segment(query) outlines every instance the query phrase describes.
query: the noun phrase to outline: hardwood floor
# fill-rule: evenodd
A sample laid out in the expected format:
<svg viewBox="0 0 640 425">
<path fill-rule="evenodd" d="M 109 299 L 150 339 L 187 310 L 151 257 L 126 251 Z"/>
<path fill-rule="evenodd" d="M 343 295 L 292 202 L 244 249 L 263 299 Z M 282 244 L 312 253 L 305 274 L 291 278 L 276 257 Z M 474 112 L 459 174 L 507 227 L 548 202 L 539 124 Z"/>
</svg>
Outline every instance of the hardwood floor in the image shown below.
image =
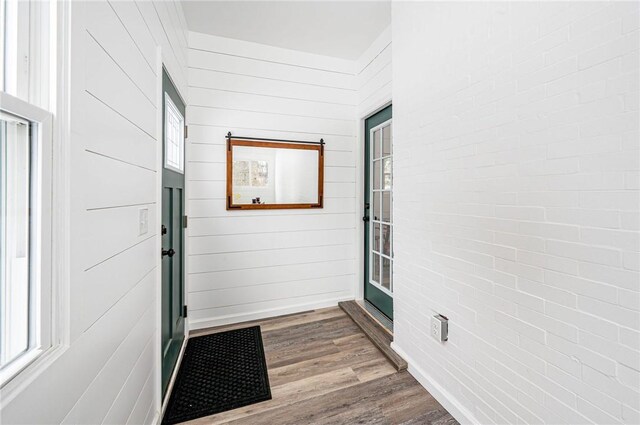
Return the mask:
<svg viewBox="0 0 640 425">
<path fill-rule="evenodd" d="M 272 393 L 272 400 L 187 422 L 192 425 L 201 424 L 342 424 L 426 424 L 449 425 L 458 423 L 407 371 L 398 372 L 344 312 L 336 307 L 259 321 L 196 331 L 190 337 L 258 324 L 261 326 Z"/>
</svg>

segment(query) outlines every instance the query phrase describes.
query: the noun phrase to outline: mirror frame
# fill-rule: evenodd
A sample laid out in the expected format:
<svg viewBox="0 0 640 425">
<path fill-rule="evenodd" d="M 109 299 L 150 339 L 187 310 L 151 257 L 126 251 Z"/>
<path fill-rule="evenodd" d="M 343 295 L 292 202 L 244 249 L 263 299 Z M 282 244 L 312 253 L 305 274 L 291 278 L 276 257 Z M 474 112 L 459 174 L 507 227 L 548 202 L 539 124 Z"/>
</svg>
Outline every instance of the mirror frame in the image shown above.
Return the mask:
<svg viewBox="0 0 640 425">
<path fill-rule="evenodd" d="M 277 142 L 266 140 L 249 140 L 231 137 L 227 139 L 227 158 L 226 207 L 227 210 L 292 209 L 302 209 L 323 208 L 324 158 L 324 143 L 314 144 L 309 143 L 287 142 Z M 233 204 L 233 146 L 241 146 L 280 149 L 287 149 L 310 150 L 318 152 L 318 203 L 267 204 Z"/>
</svg>

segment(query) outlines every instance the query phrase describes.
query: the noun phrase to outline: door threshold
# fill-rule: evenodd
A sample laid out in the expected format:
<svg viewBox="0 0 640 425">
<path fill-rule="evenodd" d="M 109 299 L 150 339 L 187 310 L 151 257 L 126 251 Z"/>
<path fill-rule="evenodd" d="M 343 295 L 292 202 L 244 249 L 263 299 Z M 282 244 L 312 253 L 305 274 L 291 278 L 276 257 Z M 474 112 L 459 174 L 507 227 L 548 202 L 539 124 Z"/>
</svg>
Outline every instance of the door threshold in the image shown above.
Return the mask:
<svg viewBox="0 0 640 425">
<path fill-rule="evenodd" d="M 176 361 L 176 364 L 173 370 L 167 386 L 167 389 L 161 400 L 160 422 L 161 424 L 174 385 L 180 368 L 182 359 L 185 351 L 188 340 L 188 335 L 186 335 L 182 343 L 178 357 Z M 161 390 L 162 393 L 162 387 Z"/>
<path fill-rule="evenodd" d="M 393 335 L 393 321 L 388 318 L 388 317 L 372 304 L 366 300 L 358 300 L 357 303 L 370 315 L 392 335 Z"/>
<path fill-rule="evenodd" d="M 391 348 L 391 343 L 393 339 L 393 335 L 385 328 L 355 301 L 346 301 L 338 303 L 339 306 L 353 321 L 390 362 L 398 371 L 407 369 L 407 362 Z"/>
</svg>

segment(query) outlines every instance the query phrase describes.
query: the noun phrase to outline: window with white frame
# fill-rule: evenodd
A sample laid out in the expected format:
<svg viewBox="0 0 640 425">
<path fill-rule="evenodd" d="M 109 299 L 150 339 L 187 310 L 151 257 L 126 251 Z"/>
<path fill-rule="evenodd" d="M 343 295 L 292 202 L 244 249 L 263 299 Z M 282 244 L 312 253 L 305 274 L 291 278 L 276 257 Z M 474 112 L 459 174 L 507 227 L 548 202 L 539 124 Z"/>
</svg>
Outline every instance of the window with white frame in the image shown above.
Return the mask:
<svg viewBox="0 0 640 425">
<path fill-rule="evenodd" d="M 3 253 L 0 258 L 0 301 L 2 305 L 0 319 L 0 369 L 13 361 L 29 348 L 29 322 L 30 287 L 29 283 L 30 247 L 30 187 L 30 152 L 29 121 L 0 112 L 0 168 L 2 172 L 0 176 L 0 215 L 3 219 L 0 225 L 0 251 Z"/>
<path fill-rule="evenodd" d="M 165 93 L 165 166 L 164 167 L 180 173 L 184 173 L 184 118 L 167 93 Z"/>
<path fill-rule="evenodd" d="M 52 179 L 51 168 L 52 116 L 50 106 L 49 82 L 52 77 L 49 46 L 52 12 L 49 2 L 34 0 L 0 0 L 0 282 L 0 388 L 4 387 L 53 346 L 52 331 L 51 218 L 51 195 Z"/>
</svg>

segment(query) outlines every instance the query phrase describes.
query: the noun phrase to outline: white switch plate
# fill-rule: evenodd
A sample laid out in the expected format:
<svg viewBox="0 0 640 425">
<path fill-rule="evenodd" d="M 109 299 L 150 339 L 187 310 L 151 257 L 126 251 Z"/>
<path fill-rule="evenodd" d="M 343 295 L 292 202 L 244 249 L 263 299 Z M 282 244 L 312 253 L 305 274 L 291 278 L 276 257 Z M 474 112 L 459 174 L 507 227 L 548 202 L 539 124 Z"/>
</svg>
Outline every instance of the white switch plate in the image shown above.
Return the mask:
<svg viewBox="0 0 640 425">
<path fill-rule="evenodd" d="M 444 316 L 438 314 L 431 317 L 431 333 L 432 337 L 438 341 L 443 342 L 448 341 L 448 319 Z"/>
<path fill-rule="evenodd" d="M 139 211 L 139 235 L 143 235 L 147 233 L 148 231 L 148 208 L 141 208 Z"/>
</svg>

